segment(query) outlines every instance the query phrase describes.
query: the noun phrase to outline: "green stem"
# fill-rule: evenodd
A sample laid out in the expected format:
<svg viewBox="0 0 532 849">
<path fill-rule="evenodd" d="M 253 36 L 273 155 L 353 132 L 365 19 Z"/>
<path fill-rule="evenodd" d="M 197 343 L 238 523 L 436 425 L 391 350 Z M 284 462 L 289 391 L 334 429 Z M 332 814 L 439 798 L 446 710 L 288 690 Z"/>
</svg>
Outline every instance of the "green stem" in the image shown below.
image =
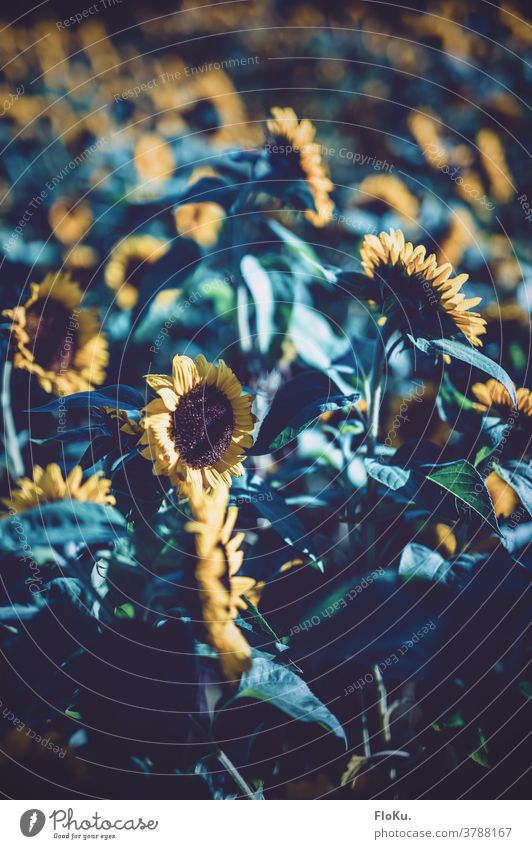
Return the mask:
<svg viewBox="0 0 532 849">
<path fill-rule="evenodd" d="M 235 783 L 246 797 L 252 800 L 255 800 L 255 795 L 251 787 L 247 783 L 223 750 L 217 750 L 216 756 L 222 765 L 231 776 Z"/>
</svg>

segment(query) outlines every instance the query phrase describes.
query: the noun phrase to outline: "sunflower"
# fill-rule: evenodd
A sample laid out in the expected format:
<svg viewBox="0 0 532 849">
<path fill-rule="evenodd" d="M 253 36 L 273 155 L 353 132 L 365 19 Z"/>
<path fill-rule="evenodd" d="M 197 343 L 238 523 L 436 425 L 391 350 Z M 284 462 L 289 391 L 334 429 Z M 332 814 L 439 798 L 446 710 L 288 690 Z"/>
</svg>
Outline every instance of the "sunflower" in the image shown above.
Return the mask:
<svg viewBox="0 0 532 849">
<path fill-rule="evenodd" d="M 472 387 L 472 392 L 477 400 L 476 407 L 478 411 L 508 421 L 508 429 L 506 433 L 505 441 L 511 440 L 512 449 L 516 450 L 519 455 L 524 456 L 530 451 L 530 440 L 532 433 L 532 392 L 524 387 L 516 389 L 518 419 L 509 418 L 514 414 L 515 408 L 512 400 L 505 387 L 493 378 L 484 383 L 475 383 Z M 496 470 L 492 470 L 487 477 L 485 482 L 495 509 L 496 515 L 508 518 L 520 506 L 520 500 L 513 487 L 502 478 Z"/>
<path fill-rule="evenodd" d="M 197 559 L 195 574 L 198 587 L 204 628 L 208 642 L 217 651 L 224 675 L 230 680 L 235 680 L 251 666 L 251 649 L 234 621 L 239 611 L 247 609 L 246 597 L 256 604 L 261 589 L 253 579 L 238 575 L 244 556 L 240 548 L 244 536 L 242 532 L 232 535 L 238 513 L 237 507 L 228 507 L 228 487 L 219 487 L 208 493 L 202 491 L 190 493 L 190 505 L 193 519 L 186 526 L 186 530 L 194 534 Z"/>
<path fill-rule="evenodd" d="M 485 319 L 470 309 L 480 303 L 481 297 L 466 298 L 460 290 L 468 277 L 467 273 L 451 277 L 453 269 L 449 262 L 438 266 L 435 254 L 426 255 L 426 248 L 421 245 L 414 247 L 411 242 L 406 243 L 402 231 L 390 229 L 390 233 L 381 232 L 379 238 L 370 233 L 364 237 L 360 251 L 363 268 L 368 277 L 378 279 L 374 298 L 384 316 L 401 314 L 406 328 L 415 330 L 421 326 L 424 332 L 434 336 L 440 336 L 447 330 L 451 336 L 458 330 L 476 347 L 483 345 L 479 336 L 485 332 Z"/>
<path fill-rule="evenodd" d="M 188 203 L 178 206 L 174 212 L 174 216 L 177 232 L 182 235 L 192 239 L 199 245 L 206 248 L 212 247 L 216 242 L 225 217 L 225 210 L 220 204 L 210 201 Z"/>
<path fill-rule="evenodd" d="M 31 284 L 31 295 L 24 304 L 4 311 L 4 315 L 12 320 L 11 332 L 16 349 L 14 355 L 14 365 L 35 375 L 46 392 L 64 395 L 93 389 L 93 384 L 99 385 L 103 383 L 108 359 L 108 344 L 101 332 L 96 308 L 79 308 L 83 295 L 80 286 L 64 273 L 49 273 L 40 284 Z"/>
<path fill-rule="evenodd" d="M 91 226 L 93 219 L 91 207 L 87 202 L 73 202 L 65 198 L 58 198 L 51 206 L 48 213 L 49 224 L 56 238 L 65 245 L 69 245 L 79 242 L 85 235 Z"/>
<path fill-rule="evenodd" d="M 163 137 L 156 133 L 147 133 L 140 138 L 135 147 L 134 154 L 134 165 L 141 183 L 161 183 L 167 180 L 175 170 L 174 156 L 170 147 Z"/>
<path fill-rule="evenodd" d="M 419 205 L 416 198 L 400 178 L 392 174 L 375 174 L 368 176 L 362 180 L 357 189 L 361 196 L 361 204 L 370 206 L 380 201 L 399 215 L 409 223 L 416 219 L 419 211 Z"/>
<path fill-rule="evenodd" d="M 172 376 L 160 375 L 147 375 L 147 384 L 159 395 L 142 410 L 141 427 L 145 430 L 139 444 L 147 446 L 140 453 L 152 461 L 154 475 L 166 475 L 181 492 L 219 487 L 231 484 L 231 476 L 240 476 L 243 472 L 243 450 L 251 448 L 254 419 L 251 409 L 253 398 L 250 394 L 242 394 L 242 387 L 232 371 L 221 360 L 218 366 L 210 363 L 201 355 L 194 360 L 186 356 L 175 355 L 173 362 Z"/>
<path fill-rule="evenodd" d="M 293 109 L 276 107 L 271 110 L 274 117 L 267 121 L 267 128 L 270 139 L 270 144 L 273 148 L 277 147 L 282 150 L 286 148 L 291 151 L 287 154 L 281 154 L 284 158 L 282 171 L 286 171 L 287 177 L 305 180 L 312 194 L 315 210 L 309 209 L 305 210 L 305 216 L 315 227 L 324 227 L 331 219 L 335 205 L 329 196 L 334 187 L 326 172 L 322 159 L 320 145 L 314 142 L 316 130 L 312 122 L 307 119 L 299 121 Z M 279 154 L 273 153 L 277 163 Z"/>
<path fill-rule="evenodd" d="M 489 180 L 492 195 L 499 203 L 508 203 L 515 194 L 514 182 L 512 176 L 509 172 L 502 144 L 499 137 L 494 131 L 487 129 L 482 129 L 478 132 L 476 140 L 480 153 L 482 164 Z"/>
<path fill-rule="evenodd" d="M 143 271 L 146 265 L 152 264 L 159 260 L 169 249 L 169 244 L 167 240 L 146 234 L 127 237 L 118 243 L 112 250 L 104 271 L 104 279 L 107 286 L 116 292 L 116 303 L 120 308 L 125 310 L 134 308 L 138 300 Z"/>
<path fill-rule="evenodd" d="M 472 391 L 478 401 L 477 408 L 480 412 L 485 412 L 489 411 L 491 415 L 505 418 L 514 407 L 512 399 L 505 387 L 495 379 L 490 379 L 485 383 L 475 383 L 472 387 Z M 523 387 L 516 390 L 517 406 L 519 417 L 522 421 L 522 417 L 532 417 L 532 391 Z"/>
<path fill-rule="evenodd" d="M 40 506 L 45 503 L 67 500 L 115 505 L 115 498 L 110 493 L 111 482 L 107 479 L 101 477 L 98 473 L 91 476 L 83 483 L 82 478 L 83 473 L 80 466 L 75 466 L 65 479 L 59 466 L 55 463 L 51 463 L 44 469 L 38 465 L 33 468 L 33 478 L 25 477 L 17 480 L 17 488 L 12 491 L 10 498 L 1 499 L 3 504 L 10 510 L 19 513 Z"/>
</svg>

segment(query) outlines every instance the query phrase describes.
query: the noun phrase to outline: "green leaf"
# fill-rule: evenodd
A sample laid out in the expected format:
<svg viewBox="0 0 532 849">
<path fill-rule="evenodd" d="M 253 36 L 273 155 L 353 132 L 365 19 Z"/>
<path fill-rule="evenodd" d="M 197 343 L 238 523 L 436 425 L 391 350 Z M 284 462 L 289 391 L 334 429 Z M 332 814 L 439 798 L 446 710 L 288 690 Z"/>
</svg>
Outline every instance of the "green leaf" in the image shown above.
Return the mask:
<svg viewBox="0 0 532 849">
<path fill-rule="evenodd" d="M 242 258 L 241 269 L 243 277 L 251 293 L 255 305 L 256 319 L 256 332 L 259 349 L 263 354 L 268 352 L 274 329 L 273 323 L 274 315 L 274 303 L 272 287 L 269 276 L 255 257 L 251 255 L 247 255 Z"/>
<path fill-rule="evenodd" d="M 320 276 L 324 278 L 327 283 L 334 283 L 336 279 L 334 272 L 326 268 L 318 262 L 316 254 L 308 244 L 278 222 L 273 220 L 268 223 L 273 231 L 291 250 L 296 257 L 303 260 L 308 266 Z"/>
<path fill-rule="evenodd" d="M 329 710 L 312 692 L 304 681 L 297 675 L 286 667 L 264 658 L 254 658 L 251 670 L 243 674 L 238 693 L 232 698 L 231 703 L 243 698 L 256 699 L 266 702 L 296 720 L 306 723 L 315 723 L 335 735 L 347 745 L 345 732 L 338 720 Z"/>
<path fill-rule="evenodd" d="M 81 543 L 92 545 L 113 540 L 126 533 L 126 520 L 116 509 L 108 505 L 67 500 L 42 504 L 37 508 L 7 516 L 0 521 L 0 550 L 20 556 L 28 556 L 27 546 L 31 549 L 40 545 L 61 546 L 67 543 Z"/>
<path fill-rule="evenodd" d="M 365 459 L 365 465 L 368 475 L 390 489 L 395 491 L 403 487 L 408 483 L 410 476 L 410 470 L 397 466 L 387 465 L 371 458 Z"/>
<path fill-rule="evenodd" d="M 263 421 L 255 443 L 247 454 L 254 455 L 261 455 L 280 449 L 313 423 L 324 412 L 344 409 L 357 400 L 359 393 L 355 392 L 348 396 L 338 393 L 335 384 L 318 370 L 303 373 L 284 384 L 277 392 Z"/>
<path fill-rule="evenodd" d="M 460 461 L 447 464 L 434 469 L 427 474 L 427 479 L 435 483 L 452 494 L 461 502 L 474 511 L 488 523 L 500 535 L 500 530 L 498 526 L 492 503 L 487 489 L 484 480 L 472 464 L 465 460 Z"/>
<path fill-rule="evenodd" d="M 431 339 L 415 338 L 408 334 L 408 338 L 412 341 L 415 346 L 425 353 L 438 355 L 446 354 L 471 365 L 488 374 L 504 385 L 511 397 L 516 407 L 517 405 L 515 387 L 513 382 L 505 370 L 500 366 L 471 346 L 455 340 L 447 339 Z"/>
<path fill-rule="evenodd" d="M 400 560 L 398 571 L 399 575 L 407 580 L 414 579 L 419 579 L 433 581 L 443 581 L 450 566 L 440 553 L 418 543 L 409 543 L 403 550 Z"/>
<path fill-rule="evenodd" d="M 523 505 L 529 514 L 532 515 L 532 461 L 523 459 L 521 460 L 505 461 L 504 465 L 497 464 L 494 468 L 503 479 L 507 483 L 514 489 Z"/>
<path fill-rule="evenodd" d="M 136 611 L 134 605 L 128 602 L 126 602 L 116 607 L 114 611 L 115 616 L 120 619 L 135 619 Z"/>
<path fill-rule="evenodd" d="M 470 759 L 484 768 L 489 769 L 490 765 L 488 758 L 488 753 L 485 736 L 481 728 L 479 726 L 478 731 L 479 745 L 470 755 Z"/>
</svg>

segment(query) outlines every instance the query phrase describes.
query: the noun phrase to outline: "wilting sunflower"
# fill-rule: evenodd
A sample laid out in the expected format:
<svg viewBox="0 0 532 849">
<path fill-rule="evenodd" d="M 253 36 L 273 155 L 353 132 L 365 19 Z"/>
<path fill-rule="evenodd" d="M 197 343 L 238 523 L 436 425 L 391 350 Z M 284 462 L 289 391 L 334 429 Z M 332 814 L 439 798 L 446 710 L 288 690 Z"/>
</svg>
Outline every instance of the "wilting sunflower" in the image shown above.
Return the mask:
<svg viewBox="0 0 532 849">
<path fill-rule="evenodd" d="M 299 121 L 293 108 L 282 108 L 276 107 L 271 110 L 273 118 L 267 121 L 270 145 L 273 150 L 272 156 L 275 160 L 277 172 L 285 174 L 287 179 L 304 179 L 312 194 L 315 210 L 309 209 L 305 211 L 305 216 L 315 227 L 324 227 L 331 219 L 335 205 L 329 196 L 334 187 L 326 172 L 322 159 L 320 145 L 314 142 L 316 130 L 312 122 L 307 119 Z M 276 153 L 275 147 L 286 152 Z"/>
<path fill-rule="evenodd" d="M 36 376 L 45 391 L 61 395 L 90 390 L 104 381 L 108 357 L 107 341 L 101 332 L 97 308 L 80 308 L 83 294 L 79 285 L 70 279 L 68 274 L 50 272 L 40 284 L 31 284 L 31 296 L 24 304 L 4 311 L 4 315 L 12 320 L 11 332 L 15 347 L 14 366 L 25 370 Z"/>
<path fill-rule="evenodd" d="M 172 376 L 160 375 L 147 375 L 147 384 L 159 395 L 144 408 L 141 423 L 144 430 L 140 443 L 145 446 L 141 452 L 143 456 L 152 461 L 154 475 L 166 475 L 181 492 L 194 491 L 230 485 L 232 476 L 240 476 L 243 472 L 243 451 L 251 446 L 254 417 L 251 411 L 253 397 L 249 394 L 242 394 L 242 387 L 230 368 L 221 360 L 218 366 L 208 362 L 202 354 L 194 360 L 186 356 L 176 355 L 173 361 Z"/>
<path fill-rule="evenodd" d="M 23 477 L 17 481 L 17 488 L 11 492 L 11 497 L 2 499 L 2 503 L 9 509 L 18 513 L 37 507 L 45 503 L 66 500 L 115 505 L 115 498 L 110 493 L 111 482 L 97 474 L 92 475 L 83 483 L 83 472 L 80 466 L 75 466 L 65 479 L 59 466 L 52 462 L 44 469 L 38 465 L 33 468 L 33 478 Z"/>
<path fill-rule="evenodd" d="M 112 250 L 104 271 L 104 279 L 108 287 L 116 292 L 116 303 L 120 308 L 125 310 L 134 308 L 138 300 L 140 287 L 145 267 L 157 261 L 169 250 L 169 241 L 147 234 L 127 237 L 118 243 Z"/>
<path fill-rule="evenodd" d="M 467 298 L 460 290 L 468 277 L 467 273 L 451 277 L 453 270 L 450 263 L 438 264 L 435 254 L 427 255 L 425 246 L 420 245 L 415 248 L 411 242 L 406 243 L 402 231 L 390 229 L 390 233 L 381 232 L 379 237 L 371 234 L 365 235 L 360 251 L 364 272 L 376 281 L 374 299 L 385 318 L 392 315 L 400 317 L 405 329 L 431 336 L 453 335 L 460 330 L 474 347 L 483 345 L 479 336 L 485 332 L 485 319 L 470 309 L 482 302 L 480 297 Z"/>
<path fill-rule="evenodd" d="M 243 532 L 232 536 L 238 513 L 237 507 L 228 507 L 228 487 L 219 487 L 208 493 L 202 491 L 190 493 L 190 503 L 193 519 L 186 526 L 186 530 L 194 534 L 197 558 L 195 573 L 202 613 L 203 624 L 208 642 L 217 651 L 224 675 L 230 680 L 236 680 L 251 664 L 251 649 L 234 621 L 239 611 L 247 609 L 245 597 L 250 599 L 254 604 L 258 602 L 260 588 L 253 579 L 238 575 L 244 556 L 240 548 L 244 536 Z"/>
</svg>

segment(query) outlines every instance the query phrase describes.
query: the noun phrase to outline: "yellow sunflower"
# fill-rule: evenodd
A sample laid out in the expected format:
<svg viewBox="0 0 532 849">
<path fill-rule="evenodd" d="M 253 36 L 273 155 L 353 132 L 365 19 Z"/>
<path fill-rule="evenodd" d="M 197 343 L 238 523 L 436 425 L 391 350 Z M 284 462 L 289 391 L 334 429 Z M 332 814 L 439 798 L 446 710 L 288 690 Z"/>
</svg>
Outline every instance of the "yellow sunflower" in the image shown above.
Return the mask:
<svg viewBox="0 0 532 849">
<path fill-rule="evenodd" d="M 503 385 L 494 379 L 490 379 L 485 383 L 480 382 L 473 384 L 472 391 L 478 402 L 477 409 L 482 412 L 490 411 L 491 415 L 497 415 L 500 417 L 506 417 L 510 411 L 514 409 L 514 404 L 508 392 Z M 532 417 L 532 391 L 523 387 L 516 390 L 517 406 L 518 413 L 525 417 Z"/>
<path fill-rule="evenodd" d="M 175 170 L 174 156 L 170 147 L 163 137 L 156 133 L 147 133 L 140 138 L 135 147 L 134 154 L 134 164 L 141 183 L 161 183 L 167 180 Z"/>
<path fill-rule="evenodd" d="M 93 219 L 92 211 L 90 205 L 84 201 L 76 203 L 62 197 L 53 202 L 49 210 L 48 218 L 51 229 L 58 240 L 64 244 L 69 245 L 79 242 L 85 235 L 91 226 Z"/>
<path fill-rule="evenodd" d="M 176 355 L 173 361 L 172 376 L 160 375 L 148 375 L 146 379 L 149 386 L 159 395 L 142 410 L 141 426 L 144 431 L 140 444 L 145 446 L 141 452 L 143 456 L 152 461 L 154 475 L 166 475 L 181 492 L 196 491 L 231 484 L 231 476 L 240 476 L 243 472 L 243 451 L 252 445 L 252 433 L 255 419 L 251 411 L 253 397 L 249 394 L 242 394 L 242 387 L 230 368 L 221 360 L 218 366 L 208 362 L 202 354 L 194 360 L 186 356 Z"/>
<path fill-rule="evenodd" d="M 50 272 L 40 284 L 31 284 L 31 295 L 24 304 L 4 311 L 3 315 L 12 320 L 11 333 L 15 347 L 14 366 L 23 369 L 36 376 L 44 391 L 61 395 L 65 395 L 80 391 L 92 390 L 93 384 L 100 385 L 105 379 L 105 369 L 108 363 L 108 343 L 101 332 L 97 308 L 80 308 L 83 294 L 79 285 L 70 279 L 68 274 Z"/>
<path fill-rule="evenodd" d="M 419 211 L 419 205 L 416 198 L 400 178 L 392 174 L 375 174 L 367 176 L 358 186 L 357 190 L 360 195 L 360 203 L 364 205 L 370 205 L 380 201 L 393 210 L 410 224 L 416 219 Z"/>
<path fill-rule="evenodd" d="M 169 250 L 169 242 L 164 239 L 147 234 L 126 237 L 118 243 L 112 250 L 104 271 L 104 279 L 107 286 L 116 292 L 116 303 L 120 308 L 125 310 L 134 308 L 138 300 L 140 287 L 143 272 L 146 266 L 156 262 Z"/>
<path fill-rule="evenodd" d="M 225 210 L 220 204 L 210 201 L 184 204 L 176 208 L 174 215 L 177 233 L 195 240 L 201 247 L 210 248 L 216 243 L 225 217 Z"/>
<path fill-rule="evenodd" d="M 83 473 L 80 466 L 75 466 L 65 479 L 59 466 L 52 462 L 44 469 L 38 465 L 33 468 L 33 478 L 25 477 L 17 480 L 17 488 L 11 492 L 11 497 L 1 499 L 3 504 L 9 509 L 19 513 L 39 506 L 45 503 L 66 500 L 115 505 L 115 498 L 110 493 L 111 482 L 107 479 L 101 477 L 99 473 L 92 475 L 83 484 L 82 479 Z"/>
<path fill-rule="evenodd" d="M 505 387 L 493 378 L 484 383 L 475 383 L 472 387 L 472 392 L 477 400 L 476 407 L 479 412 L 513 422 L 507 436 L 520 456 L 526 456 L 530 450 L 530 438 L 532 434 L 532 391 L 523 387 L 516 390 L 518 416 L 517 421 L 509 418 L 514 410 L 513 402 Z M 487 477 L 485 482 L 495 509 L 496 515 L 508 518 L 519 507 L 520 499 L 513 488 L 494 469 Z"/>
<path fill-rule="evenodd" d="M 233 620 L 237 617 L 239 610 L 245 610 L 247 606 L 244 595 L 255 604 L 259 601 L 260 587 L 253 579 L 238 575 L 244 556 L 240 548 L 245 535 L 241 532 L 232 536 L 238 513 L 237 507 L 228 507 L 228 487 L 219 487 L 208 493 L 203 491 L 190 493 L 190 503 L 193 519 L 186 526 L 186 530 L 194 534 L 197 559 L 195 574 L 198 587 L 204 628 L 208 642 L 217 651 L 224 675 L 230 680 L 236 680 L 251 664 L 251 650 L 245 638 Z"/>
<path fill-rule="evenodd" d="M 435 254 L 427 255 L 425 246 L 414 247 L 411 242 L 406 242 L 402 231 L 390 229 L 390 233 L 381 232 L 378 237 L 370 233 L 364 237 L 360 251 L 363 268 L 368 277 L 376 279 L 375 300 L 384 316 L 401 314 L 406 328 L 418 332 L 438 337 L 447 331 L 450 335 L 460 330 L 473 346 L 482 346 L 479 336 L 485 332 L 486 320 L 470 309 L 482 302 L 480 297 L 467 298 L 460 290 L 468 277 L 467 273 L 451 277 L 453 270 L 449 262 L 438 265 Z"/>
<path fill-rule="evenodd" d="M 299 121 L 293 108 L 282 108 L 276 107 L 271 110 L 273 118 L 267 121 L 267 128 L 270 138 L 270 144 L 273 149 L 277 147 L 281 150 L 288 148 L 289 154 L 280 154 L 285 157 L 284 168 L 288 178 L 305 179 L 312 194 L 316 210 L 305 210 L 305 216 L 315 227 L 323 227 L 331 220 L 334 208 L 334 204 L 330 197 L 330 192 L 335 188 L 328 176 L 322 160 L 320 145 L 314 142 L 316 130 L 312 122 L 307 119 Z M 280 156 L 273 150 L 273 156 Z"/>
</svg>

